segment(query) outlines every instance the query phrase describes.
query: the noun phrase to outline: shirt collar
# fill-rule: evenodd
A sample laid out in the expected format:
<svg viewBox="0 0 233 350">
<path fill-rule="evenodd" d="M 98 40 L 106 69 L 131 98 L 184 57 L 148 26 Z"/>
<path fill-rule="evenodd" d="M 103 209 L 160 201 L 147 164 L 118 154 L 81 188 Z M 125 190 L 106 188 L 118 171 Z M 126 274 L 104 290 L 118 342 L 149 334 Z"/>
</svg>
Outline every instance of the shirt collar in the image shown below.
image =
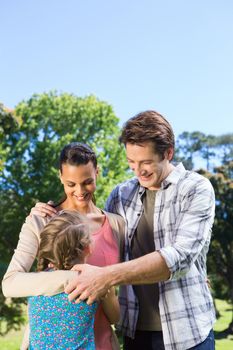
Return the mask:
<svg viewBox="0 0 233 350">
<path fill-rule="evenodd" d="M 185 172 L 185 169 L 182 163 L 179 163 L 178 165 L 174 167 L 174 168 L 168 176 L 163 180 L 161 184 L 161 188 L 163 189 L 167 188 L 170 184 L 177 184 L 178 182 Z"/>
</svg>

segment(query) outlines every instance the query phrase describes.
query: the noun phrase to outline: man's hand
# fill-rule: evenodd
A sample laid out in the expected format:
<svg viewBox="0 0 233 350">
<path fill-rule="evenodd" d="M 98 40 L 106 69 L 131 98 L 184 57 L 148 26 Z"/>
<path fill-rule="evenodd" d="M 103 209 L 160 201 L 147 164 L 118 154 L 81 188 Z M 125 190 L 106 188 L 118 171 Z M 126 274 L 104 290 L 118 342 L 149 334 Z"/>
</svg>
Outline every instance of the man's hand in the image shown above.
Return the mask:
<svg viewBox="0 0 233 350">
<path fill-rule="evenodd" d="M 57 210 L 51 205 L 55 204 L 51 201 L 49 201 L 46 203 L 38 202 L 31 210 L 30 215 L 34 214 L 39 216 L 44 217 L 49 216 L 47 217 L 52 217 L 57 214 Z"/>
<path fill-rule="evenodd" d="M 65 292 L 70 295 L 68 297 L 70 301 L 76 299 L 76 303 L 82 300 L 87 300 L 87 304 L 91 304 L 95 301 L 103 297 L 107 294 L 110 287 L 110 281 L 108 281 L 106 271 L 107 267 L 98 267 L 86 264 L 78 264 L 73 267 L 72 270 L 78 271 L 80 274 L 69 283 L 65 289 Z"/>
</svg>

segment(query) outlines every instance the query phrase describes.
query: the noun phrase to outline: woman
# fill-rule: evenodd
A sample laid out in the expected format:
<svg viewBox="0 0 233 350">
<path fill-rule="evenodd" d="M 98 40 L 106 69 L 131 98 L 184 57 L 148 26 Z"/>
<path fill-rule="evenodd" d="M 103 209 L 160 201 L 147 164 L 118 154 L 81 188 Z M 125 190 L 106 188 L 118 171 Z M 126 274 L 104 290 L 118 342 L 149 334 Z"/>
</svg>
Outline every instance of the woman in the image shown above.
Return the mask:
<svg viewBox="0 0 233 350">
<path fill-rule="evenodd" d="M 94 242 L 93 251 L 87 263 L 99 266 L 103 266 L 113 264 L 119 261 L 119 251 L 120 244 L 123 240 L 124 226 L 124 222 L 122 218 L 113 214 L 107 213 L 96 207 L 93 201 L 93 196 L 96 189 L 96 180 L 98 173 L 97 161 L 95 153 L 86 145 L 79 143 L 72 143 L 64 147 L 60 155 L 59 169 L 61 182 L 64 186 L 65 198 L 59 205 L 52 209 L 53 215 L 62 210 L 76 210 L 81 213 L 92 219 L 92 238 Z M 6 297 L 18 297 L 36 295 L 53 295 L 64 291 L 64 286 L 78 274 L 74 271 L 53 271 L 49 275 L 45 272 L 33 273 L 28 273 L 36 257 L 40 240 L 40 233 L 45 225 L 49 222 L 50 216 L 41 217 L 34 215 L 30 215 L 24 224 L 21 231 L 18 244 L 2 283 L 3 292 Z M 110 320 L 107 319 L 100 304 L 95 317 L 95 341 L 97 350 L 111 350 L 116 348 L 116 338 L 112 331 L 110 324 Z"/>
</svg>

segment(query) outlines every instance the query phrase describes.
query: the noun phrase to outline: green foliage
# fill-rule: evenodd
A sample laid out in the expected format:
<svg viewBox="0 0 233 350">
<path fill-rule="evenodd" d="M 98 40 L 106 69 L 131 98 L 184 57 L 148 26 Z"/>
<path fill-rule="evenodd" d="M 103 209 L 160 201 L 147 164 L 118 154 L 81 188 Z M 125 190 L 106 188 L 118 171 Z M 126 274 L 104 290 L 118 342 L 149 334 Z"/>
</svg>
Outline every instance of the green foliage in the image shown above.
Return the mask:
<svg viewBox="0 0 233 350">
<path fill-rule="evenodd" d="M 4 163 L 8 153 L 9 153 L 10 149 L 11 148 L 7 147 L 6 141 L 11 133 L 17 129 L 20 124 L 20 118 L 16 118 L 13 111 L 7 108 L 1 103 L 0 104 L 0 171 L 2 171 L 4 167 Z"/>
<path fill-rule="evenodd" d="M 206 162 L 206 168 L 208 171 L 213 167 L 211 163 L 212 162 L 220 161 L 223 164 L 227 163 L 233 159 L 233 134 L 231 133 L 224 135 L 216 136 L 210 135 L 206 135 L 203 133 L 197 131 L 193 132 L 184 132 L 178 137 L 176 145 L 177 147 L 175 157 L 176 161 L 182 161 L 187 169 L 194 169 L 194 162 L 195 158 L 203 158 Z"/>
<path fill-rule="evenodd" d="M 176 159 L 183 162 L 186 168 L 191 170 L 194 166 L 194 156 L 202 149 L 204 141 L 206 137 L 203 133 L 196 131 L 191 133 L 189 132 L 184 132 L 180 135 L 179 136 L 177 140 Z"/>
<path fill-rule="evenodd" d="M 206 172 L 202 173 L 209 178 L 215 190 L 216 202 L 216 212 L 211 245 L 208 262 L 208 268 L 210 273 L 214 276 L 212 279 L 216 297 L 227 298 L 233 305 L 233 276 L 232 272 L 233 260 L 233 179 L 228 175 L 231 175 L 233 170 L 233 162 L 231 162 L 215 169 L 215 173 L 211 174 Z"/>
<path fill-rule="evenodd" d="M 107 177 L 110 171 L 114 169 L 115 177 L 115 183 L 122 179 L 122 168 L 117 166 L 116 159 L 125 166 L 125 159 L 122 153 L 122 149 L 118 144 L 117 139 L 119 131 L 118 123 L 118 119 L 114 114 L 111 107 L 104 102 L 98 101 L 93 95 L 83 99 L 67 94 L 58 95 L 55 93 L 50 93 L 41 95 L 34 95 L 29 101 L 20 103 L 16 108 L 15 112 L 22 117 L 22 125 L 18 131 L 12 134 L 8 142 L 11 152 L 10 156 L 7 161 L 5 169 L 8 175 L 4 177 L 4 188 L 20 193 L 28 207 L 37 200 L 47 200 L 48 198 L 59 199 L 61 194 L 61 188 L 57 176 L 57 162 L 59 153 L 65 144 L 74 141 L 84 142 L 87 143 L 96 150 L 100 158 L 105 161 L 102 165 L 102 176 Z M 103 189 L 99 193 L 106 195 Z"/>
<path fill-rule="evenodd" d="M 206 161 L 206 170 L 198 171 L 210 179 L 214 188 L 216 197 L 216 212 L 210 249 L 208 256 L 208 269 L 215 297 L 224 298 L 230 300 L 233 306 L 233 276 L 232 272 L 233 260 L 233 161 L 233 133 L 218 136 L 208 135 L 198 132 L 184 132 L 178 138 L 175 159 L 183 162 L 188 169 L 193 170 L 195 158 L 199 159 L 201 158 Z M 214 165 L 220 161 L 222 165 L 214 168 Z M 211 168 L 212 173 L 208 172 Z"/>
<path fill-rule="evenodd" d="M 0 294 L 0 310 L 2 317 L 1 315 L 0 322 L 0 334 L 1 336 L 7 334 L 10 330 L 14 329 L 15 330 L 19 330 L 21 325 L 25 323 L 25 318 L 22 314 L 22 299 L 14 299 L 14 303 L 10 302 L 5 302 L 4 298 L 2 294 Z"/>
<path fill-rule="evenodd" d="M 215 144 L 220 154 L 221 159 L 223 164 L 226 164 L 232 161 L 233 157 L 233 134 L 231 133 L 227 134 L 221 135 L 216 138 L 216 140 Z"/>
<path fill-rule="evenodd" d="M 62 148 L 68 143 L 75 141 L 87 143 L 98 153 L 101 170 L 96 198 L 99 206 L 103 207 L 105 201 L 112 188 L 118 183 L 125 179 L 127 166 L 123 148 L 118 142 L 119 131 L 118 120 L 113 111 L 111 106 L 93 96 L 82 98 L 67 93 L 59 94 L 52 92 L 39 95 L 34 95 L 27 101 L 23 101 L 17 105 L 14 115 L 21 123 L 14 123 L 13 114 L 1 113 L 2 124 L 7 132 L 1 135 L 4 146 L 8 151 L 4 153 L 4 166 L 0 178 L 0 192 L 1 200 L 0 219 L 1 223 L 0 234 L 0 246 L 1 264 L 8 264 L 18 239 L 20 228 L 31 207 L 38 201 L 47 201 L 51 199 L 56 202 L 62 197 L 62 187 L 59 180 L 57 167 L 59 154 Z M 17 300 L 13 300 L 14 306 L 7 308 L 2 299 L 0 303 L 4 308 L 5 319 L 9 322 L 14 319 L 14 323 L 23 321 L 17 316 L 18 308 Z M 13 308 L 16 313 L 14 317 L 12 313 Z"/>
</svg>

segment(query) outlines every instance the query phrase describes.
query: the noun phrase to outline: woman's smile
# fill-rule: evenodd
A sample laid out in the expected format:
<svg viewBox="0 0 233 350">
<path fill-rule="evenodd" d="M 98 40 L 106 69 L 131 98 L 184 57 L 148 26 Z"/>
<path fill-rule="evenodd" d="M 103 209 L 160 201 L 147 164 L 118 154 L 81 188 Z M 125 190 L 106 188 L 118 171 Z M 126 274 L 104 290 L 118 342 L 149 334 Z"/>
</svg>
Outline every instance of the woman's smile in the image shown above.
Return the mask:
<svg viewBox="0 0 233 350">
<path fill-rule="evenodd" d="M 82 202 L 91 200 L 92 196 L 90 193 L 85 193 L 81 195 L 73 194 L 73 195 L 78 201 L 82 201 Z"/>
</svg>

